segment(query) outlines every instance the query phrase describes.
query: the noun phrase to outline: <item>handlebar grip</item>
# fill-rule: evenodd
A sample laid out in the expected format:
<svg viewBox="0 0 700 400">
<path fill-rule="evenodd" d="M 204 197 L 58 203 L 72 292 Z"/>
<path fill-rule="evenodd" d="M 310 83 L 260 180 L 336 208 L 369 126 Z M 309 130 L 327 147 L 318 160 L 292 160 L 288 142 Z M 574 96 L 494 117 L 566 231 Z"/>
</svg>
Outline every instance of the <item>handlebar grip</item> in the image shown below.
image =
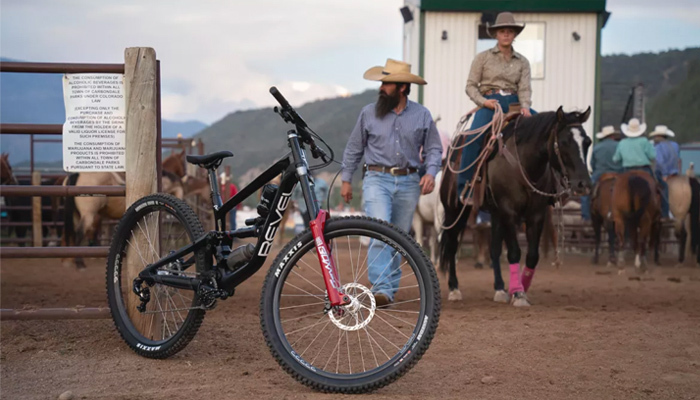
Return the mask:
<svg viewBox="0 0 700 400">
<path fill-rule="evenodd" d="M 291 107 L 287 100 L 285 98 L 274 85 L 269 90 L 273 97 L 278 101 L 280 105 L 284 108 L 290 109 Z"/>
</svg>

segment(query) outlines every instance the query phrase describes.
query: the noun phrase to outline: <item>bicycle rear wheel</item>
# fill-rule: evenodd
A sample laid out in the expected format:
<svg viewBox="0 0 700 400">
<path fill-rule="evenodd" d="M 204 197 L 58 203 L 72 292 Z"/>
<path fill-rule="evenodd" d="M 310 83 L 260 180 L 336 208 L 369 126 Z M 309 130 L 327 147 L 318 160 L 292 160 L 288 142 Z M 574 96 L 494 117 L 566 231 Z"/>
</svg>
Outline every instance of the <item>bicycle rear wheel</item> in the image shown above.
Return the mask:
<svg viewBox="0 0 700 400">
<path fill-rule="evenodd" d="M 150 300 L 143 311 L 136 310 L 141 303 L 138 295 L 133 291 L 134 279 L 141 270 L 173 251 L 190 244 L 204 233 L 201 223 L 188 205 L 182 201 L 170 195 L 156 194 L 139 199 L 126 211 L 115 230 L 107 263 L 107 290 L 109 306 L 116 328 L 124 340 L 136 353 L 149 358 L 166 358 L 183 349 L 192 339 L 201 325 L 205 312 L 199 297 L 194 291 L 174 288 L 157 283 L 150 287 L 144 283 L 139 286 L 148 289 Z M 205 249 L 201 249 L 158 269 L 158 275 L 199 276 L 211 268 L 211 256 L 207 257 Z"/>
<path fill-rule="evenodd" d="M 297 380 L 315 389 L 328 392 L 363 393 L 377 389 L 397 379 L 414 366 L 428 348 L 437 328 L 440 310 L 440 295 L 439 284 L 432 264 L 412 238 L 385 222 L 365 217 L 330 219 L 326 224 L 325 236 L 338 271 L 343 290 L 353 299 L 350 305 L 326 312 L 326 291 L 312 236 L 309 231 L 300 234 L 285 247 L 275 260 L 267 276 L 261 300 L 261 326 L 271 352 L 281 366 Z M 373 293 L 390 281 L 399 283 L 398 289 L 388 291 L 394 302 L 385 307 L 377 306 Z M 376 268 L 380 255 L 385 260 L 389 260 L 378 274 L 375 268 L 374 286 L 370 281 L 367 272 L 370 265 Z"/>
</svg>

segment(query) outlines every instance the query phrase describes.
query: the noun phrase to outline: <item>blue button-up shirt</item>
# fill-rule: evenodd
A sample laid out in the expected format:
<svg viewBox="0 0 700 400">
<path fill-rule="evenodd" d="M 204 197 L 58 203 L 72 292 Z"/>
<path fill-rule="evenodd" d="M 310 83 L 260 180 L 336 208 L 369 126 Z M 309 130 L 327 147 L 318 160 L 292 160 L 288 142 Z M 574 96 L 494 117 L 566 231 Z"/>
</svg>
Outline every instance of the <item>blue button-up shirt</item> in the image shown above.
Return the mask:
<svg viewBox="0 0 700 400">
<path fill-rule="evenodd" d="M 417 103 L 408 100 L 406 106 L 398 115 L 393 110 L 381 119 L 376 116 L 375 103 L 369 104 L 362 109 L 357 122 L 351 134 L 344 154 L 342 174 L 342 181 L 351 182 L 353 174 L 364 154 L 366 164 L 403 168 L 410 167 L 418 169 L 421 165 L 421 149 L 426 168 L 426 173 L 435 176 L 441 167 L 442 145 L 436 126 L 428 109 Z"/>
<path fill-rule="evenodd" d="M 680 173 L 679 172 L 679 146 L 676 142 L 665 140 L 655 143 L 656 159 L 656 168 L 664 177 Z"/>
</svg>

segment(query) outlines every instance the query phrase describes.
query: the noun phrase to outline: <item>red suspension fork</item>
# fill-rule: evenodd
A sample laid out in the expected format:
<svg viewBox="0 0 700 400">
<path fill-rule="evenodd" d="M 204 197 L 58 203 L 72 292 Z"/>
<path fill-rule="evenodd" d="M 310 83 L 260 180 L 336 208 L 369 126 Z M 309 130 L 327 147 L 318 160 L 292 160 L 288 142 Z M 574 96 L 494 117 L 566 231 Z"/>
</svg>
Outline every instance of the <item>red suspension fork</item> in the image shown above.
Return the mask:
<svg viewBox="0 0 700 400">
<path fill-rule="evenodd" d="M 331 306 L 336 306 L 350 304 L 350 297 L 340 291 L 340 282 L 334 260 L 326 242 L 324 236 L 325 225 L 328 218 L 328 213 L 324 210 L 320 210 L 316 219 L 310 222 L 310 227 L 313 235 L 318 257 L 328 296 Z"/>
</svg>

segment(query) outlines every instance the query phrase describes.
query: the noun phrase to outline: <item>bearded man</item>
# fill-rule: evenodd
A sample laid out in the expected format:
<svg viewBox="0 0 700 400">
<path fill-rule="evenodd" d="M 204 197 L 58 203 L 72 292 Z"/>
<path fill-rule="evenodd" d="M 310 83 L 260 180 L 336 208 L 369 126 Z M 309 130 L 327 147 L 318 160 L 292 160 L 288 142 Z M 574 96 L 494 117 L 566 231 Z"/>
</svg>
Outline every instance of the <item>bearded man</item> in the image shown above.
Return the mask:
<svg viewBox="0 0 700 400">
<path fill-rule="evenodd" d="M 364 107 L 350 136 L 343 158 L 341 195 L 347 203 L 352 199 L 352 177 L 362 157 L 365 157 L 363 188 L 364 211 L 368 216 L 385 220 L 408 233 L 420 194 L 428 194 L 434 189 L 435 183 L 434 177 L 441 167 L 442 146 L 441 140 L 429 110 L 420 104 L 408 100 L 412 83 L 423 85 L 427 82 L 419 76 L 410 73 L 410 64 L 388 58 L 386 65 L 370 68 L 364 75 L 364 79 L 382 82 L 377 102 Z M 378 306 L 385 306 L 392 303 L 401 277 L 400 258 L 393 250 L 371 243 L 368 252 L 368 276 Z M 426 174 L 419 177 L 418 170 L 423 164 L 420 159 L 424 160 Z"/>
</svg>

